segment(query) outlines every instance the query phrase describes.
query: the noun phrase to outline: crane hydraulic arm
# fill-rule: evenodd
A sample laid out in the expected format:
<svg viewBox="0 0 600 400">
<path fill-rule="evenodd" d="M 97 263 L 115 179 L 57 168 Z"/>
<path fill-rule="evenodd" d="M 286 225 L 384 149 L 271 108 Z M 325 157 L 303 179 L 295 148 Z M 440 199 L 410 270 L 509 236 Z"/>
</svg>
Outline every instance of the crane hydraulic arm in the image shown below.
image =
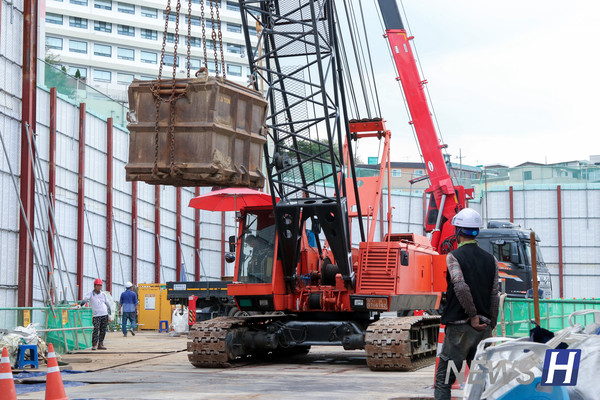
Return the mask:
<svg viewBox="0 0 600 400">
<path fill-rule="evenodd" d="M 424 85 L 428 82 L 420 78 L 410 41 L 413 37 L 408 36 L 401 19 L 396 0 L 379 0 L 379 5 L 384 21 L 386 29 L 386 36 L 389 42 L 398 74 L 406 99 L 416 133 L 430 182 L 430 187 L 428 191 L 431 195 L 425 226 L 427 232 L 432 232 L 431 243 L 438 251 L 447 250 L 442 248 L 444 241 L 452 236 L 454 232 L 450 223 L 453 217 L 465 204 L 466 195 L 463 186 L 454 186 L 441 150 L 447 146 L 440 144 L 425 94 Z"/>
</svg>

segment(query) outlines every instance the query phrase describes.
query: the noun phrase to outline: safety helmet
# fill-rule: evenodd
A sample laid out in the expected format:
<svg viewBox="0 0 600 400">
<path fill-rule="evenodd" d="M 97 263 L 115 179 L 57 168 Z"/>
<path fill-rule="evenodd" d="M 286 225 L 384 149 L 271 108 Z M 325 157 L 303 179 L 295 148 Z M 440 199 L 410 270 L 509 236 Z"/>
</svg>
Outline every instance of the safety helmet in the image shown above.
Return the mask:
<svg viewBox="0 0 600 400">
<path fill-rule="evenodd" d="M 96 278 L 94 281 L 94 285 L 103 285 L 103 281 L 99 278 Z"/>
<path fill-rule="evenodd" d="M 452 220 L 452 225 L 456 227 L 458 234 L 462 234 L 466 236 L 477 236 L 482 225 L 482 218 L 478 212 L 474 210 L 469 208 L 465 208 L 455 215 Z"/>
<path fill-rule="evenodd" d="M 126 288 L 130 288 L 134 285 L 130 282 L 127 282 L 125 285 Z"/>
</svg>

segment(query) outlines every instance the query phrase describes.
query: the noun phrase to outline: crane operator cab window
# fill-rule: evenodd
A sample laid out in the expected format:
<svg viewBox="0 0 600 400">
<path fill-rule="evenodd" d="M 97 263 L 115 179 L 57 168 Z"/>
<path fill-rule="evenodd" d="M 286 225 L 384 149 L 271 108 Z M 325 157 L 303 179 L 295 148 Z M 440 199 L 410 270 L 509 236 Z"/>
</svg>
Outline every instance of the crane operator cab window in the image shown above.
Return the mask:
<svg viewBox="0 0 600 400">
<path fill-rule="evenodd" d="M 245 217 L 243 233 L 241 240 L 238 281 L 246 283 L 271 283 L 272 277 L 274 260 L 275 240 L 275 220 L 272 210 L 248 212 Z"/>
</svg>

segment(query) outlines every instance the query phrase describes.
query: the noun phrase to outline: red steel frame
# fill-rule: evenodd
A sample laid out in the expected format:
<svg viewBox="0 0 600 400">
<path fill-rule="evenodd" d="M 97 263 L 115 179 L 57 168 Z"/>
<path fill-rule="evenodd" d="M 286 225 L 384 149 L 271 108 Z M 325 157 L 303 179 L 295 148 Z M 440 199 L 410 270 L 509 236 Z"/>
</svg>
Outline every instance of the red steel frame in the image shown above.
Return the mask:
<svg viewBox="0 0 600 400">
<path fill-rule="evenodd" d="M 83 284 L 84 262 L 84 220 L 85 178 L 85 146 L 86 112 L 86 103 L 80 103 L 79 112 L 79 140 L 78 153 L 79 157 L 78 172 L 78 193 L 77 226 L 77 242 L 76 246 L 77 260 L 77 276 L 78 298 L 83 299 Z"/>
<path fill-rule="evenodd" d="M 38 0 L 24 0 L 23 44 L 22 111 L 20 181 L 20 197 L 24 207 L 24 214 L 19 214 L 19 249 L 17 307 L 29 307 L 33 304 L 33 250 L 26 227 L 28 223 L 31 231 L 34 232 L 34 197 L 35 191 L 34 187 L 33 166 L 29 150 L 27 135 L 27 123 L 31 127 L 32 131 L 36 131 L 36 98 L 37 76 L 37 44 Z"/>
<path fill-rule="evenodd" d="M 49 214 L 48 241 L 52 271 L 54 269 L 55 259 L 54 243 L 52 239 L 56 232 L 56 228 L 53 223 L 52 216 L 55 205 L 56 179 L 56 120 L 57 98 L 57 90 L 55 87 L 50 89 L 50 104 L 49 127 L 49 176 L 48 191 L 50 199 L 48 214 Z"/>
<path fill-rule="evenodd" d="M 222 212 L 221 215 L 221 278 L 225 276 L 225 240 L 226 240 L 225 235 L 225 212 Z"/>
<path fill-rule="evenodd" d="M 160 271 L 161 265 L 160 261 L 161 257 L 160 250 L 160 244 L 159 240 L 161 232 L 160 227 L 160 185 L 156 185 L 155 188 L 155 244 L 155 260 L 154 283 L 161 283 L 160 275 Z"/>
<path fill-rule="evenodd" d="M 176 190 L 176 261 L 175 259 L 176 267 L 176 274 L 175 279 L 176 281 L 181 279 L 181 272 L 182 256 L 181 249 L 182 245 L 181 241 L 182 233 L 182 226 L 181 213 L 182 209 L 181 204 L 181 199 L 182 193 L 180 187 L 177 187 Z"/>
<path fill-rule="evenodd" d="M 132 273 L 131 277 L 133 285 L 137 285 L 137 234 L 138 212 L 137 203 L 138 193 L 138 186 L 137 182 L 132 182 L 131 209 L 131 216 L 132 220 L 131 225 L 131 263 Z"/>
<path fill-rule="evenodd" d="M 113 268 L 112 256 L 113 254 L 112 244 L 113 234 L 113 157 L 113 118 L 107 118 L 107 153 L 106 157 L 107 161 L 107 175 L 106 210 L 106 283 L 105 290 L 112 292 Z"/>
<path fill-rule="evenodd" d="M 200 249 L 200 209 L 194 209 L 194 280 L 199 282 L 200 278 L 200 257 L 199 253 Z M 200 195 L 200 189 L 197 187 L 195 190 L 194 196 L 197 197 Z"/>
<path fill-rule="evenodd" d="M 561 187 L 559 184 L 557 187 L 557 201 L 558 235 L 558 249 L 559 283 L 559 297 L 562 298 L 564 297 L 563 284 L 563 251 L 562 228 L 562 204 Z"/>
</svg>

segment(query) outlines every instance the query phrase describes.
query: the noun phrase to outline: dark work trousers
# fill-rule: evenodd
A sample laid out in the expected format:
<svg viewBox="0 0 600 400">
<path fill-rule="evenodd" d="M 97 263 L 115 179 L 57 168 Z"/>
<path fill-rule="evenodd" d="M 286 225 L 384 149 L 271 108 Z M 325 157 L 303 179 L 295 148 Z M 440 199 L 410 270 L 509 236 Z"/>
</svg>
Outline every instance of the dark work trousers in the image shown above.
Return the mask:
<svg viewBox="0 0 600 400">
<path fill-rule="evenodd" d="M 451 387 L 456 379 L 454 372 L 451 370 L 447 383 L 445 383 L 449 360 L 453 361 L 459 373 L 465 359 L 469 367 L 475 355 L 479 342 L 484 339 L 491 337 L 492 331 L 489 325 L 484 331 L 476 331 L 469 323 L 456 325 L 448 324 L 445 328 L 445 336 L 435 378 L 434 393 L 435 400 L 451 400 Z"/>
<path fill-rule="evenodd" d="M 108 323 L 108 315 L 93 317 L 93 323 L 92 344 L 96 344 L 99 342 L 103 342 L 105 337 L 106 332 Z"/>
</svg>

